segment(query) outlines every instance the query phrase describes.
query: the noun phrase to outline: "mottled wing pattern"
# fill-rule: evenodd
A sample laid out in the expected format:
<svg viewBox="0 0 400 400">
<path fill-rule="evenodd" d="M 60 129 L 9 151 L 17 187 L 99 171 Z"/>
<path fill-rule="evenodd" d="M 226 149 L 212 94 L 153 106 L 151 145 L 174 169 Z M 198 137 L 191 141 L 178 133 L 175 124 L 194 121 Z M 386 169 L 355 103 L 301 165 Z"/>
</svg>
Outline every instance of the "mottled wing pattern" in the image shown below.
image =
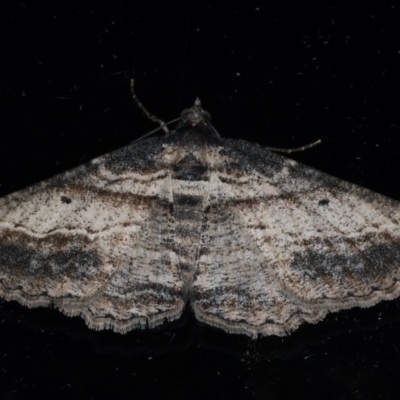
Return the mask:
<svg viewBox="0 0 400 400">
<path fill-rule="evenodd" d="M 9 300 L 13 299 L 31 307 L 53 304 L 69 315 L 81 315 L 90 327 L 96 329 L 111 328 L 119 332 L 125 332 L 135 327 L 155 326 L 167 319 L 175 319 L 181 315 L 184 305 L 183 283 L 180 278 L 178 257 L 174 248 L 174 228 L 169 167 L 162 162 L 163 140 L 156 138 L 128 146 L 61 175 L 0 199 L 0 295 Z"/>
<path fill-rule="evenodd" d="M 219 167 L 212 174 L 209 204 L 205 211 L 205 221 L 192 293 L 193 307 L 199 319 L 229 331 L 255 336 L 272 334 L 283 335 L 297 328 L 303 321 L 317 322 L 329 312 L 356 306 L 368 307 L 384 299 L 391 299 L 400 295 L 400 203 L 349 183 L 337 179 L 291 160 L 272 153 L 255 144 L 234 140 L 225 140 Z"/>
<path fill-rule="evenodd" d="M 69 315 L 81 315 L 93 329 L 111 328 L 118 332 L 125 332 L 136 327 L 154 326 L 179 317 L 188 298 L 199 320 L 229 331 L 253 336 L 274 334 L 283 335 L 297 328 L 303 321 L 317 322 L 329 312 L 356 306 L 368 306 L 400 295 L 400 203 L 277 155 L 255 144 L 238 140 L 222 139 L 209 122 L 209 117 L 197 99 L 193 107 L 183 112 L 180 124 L 164 137 L 140 141 L 45 182 L 0 199 L 0 296 L 33 306 L 53 304 Z"/>
</svg>

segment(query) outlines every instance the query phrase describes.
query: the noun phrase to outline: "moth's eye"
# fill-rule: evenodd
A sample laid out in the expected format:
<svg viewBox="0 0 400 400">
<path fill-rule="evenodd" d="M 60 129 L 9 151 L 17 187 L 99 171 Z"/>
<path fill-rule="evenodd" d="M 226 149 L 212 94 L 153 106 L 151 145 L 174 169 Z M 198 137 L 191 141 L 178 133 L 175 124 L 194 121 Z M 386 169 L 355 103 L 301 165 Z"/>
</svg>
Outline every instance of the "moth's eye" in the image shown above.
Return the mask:
<svg viewBox="0 0 400 400">
<path fill-rule="evenodd" d="M 203 110 L 203 115 L 209 120 L 211 120 L 211 114 L 208 112 Z"/>
<path fill-rule="evenodd" d="M 182 118 L 187 115 L 191 112 L 191 109 L 184 109 L 181 113 L 181 118 Z"/>
</svg>

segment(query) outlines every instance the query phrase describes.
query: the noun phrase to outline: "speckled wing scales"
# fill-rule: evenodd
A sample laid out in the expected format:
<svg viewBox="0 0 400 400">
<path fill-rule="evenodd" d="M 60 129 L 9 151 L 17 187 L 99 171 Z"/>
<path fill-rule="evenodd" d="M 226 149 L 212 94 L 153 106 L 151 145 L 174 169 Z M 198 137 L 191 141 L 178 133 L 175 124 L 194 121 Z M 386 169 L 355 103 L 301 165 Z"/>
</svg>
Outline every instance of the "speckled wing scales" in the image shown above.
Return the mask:
<svg viewBox="0 0 400 400">
<path fill-rule="evenodd" d="M 272 259 L 270 254 L 262 253 L 258 247 L 256 241 L 247 230 L 245 223 L 230 205 L 230 200 L 226 193 L 232 194 L 232 188 L 224 185 L 216 179 L 213 183 L 213 194 L 205 213 L 205 221 L 200 250 L 192 292 L 192 302 L 194 310 L 198 319 L 209 324 L 219 327 L 231 333 L 243 333 L 249 335 L 256 336 L 260 333 L 265 334 L 282 334 L 282 326 L 286 324 L 287 317 L 298 312 L 298 306 L 295 301 L 280 284 L 271 263 Z"/>
<path fill-rule="evenodd" d="M 276 334 L 283 335 L 295 329 L 303 322 L 317 322 L 329 312 L 355 306 L 368 307 L 384 299 L 391 299 L 400 296 L 400 203 L 277 155 L 250 142 L 221 138 L 209 122 L 209 117 L 197 99 L 191 109 L 184 111 L 178 126 L 163 137 L 142 140 L 47 181 L 0 199 L 0 296 L 33 306 L 53 304 L 69 315 L 81 315 L 92 329 L 110 328 L 118 332 L 126 332 L 134 328 L 152 327 L 180 317 L 188 299 L 198 319 L 228 331 L 252 336 Z"/>
<path fill-rule="evenodd" d="M 229 331 L 255 336 L 272 334 L 283 335 L 297 328 L 303 321 L 317 322 L 329 312 L 356 306 L 368 307 L 384 299 L 392 299 L 400 295 L 400 205 L 395 201 L 352 184 L 342 181 L 243 141 L 226 140 L 223 160 L 213 179 L 210 203 L 205 215 L 206 221 L 193 288 L 193 307 L 199 319 Z"/>
<path fill-rule="evenodd" d="M 116 151 L 66 173 L 0 199 L 0 295 L 9 300 L 13 299 L 31 307 L 53 304 L 69 315 L 81 315 L 90 327 L 96 329 L 111 328 L 119 332 L 125 332 L 136 327 L 155 326 L 167 319 L 175 319 L 181 315 L 184 305 L 183 285 L 178 268 L 178 259 L 174 246 L 174 225 L 172 213 L 170 176 L 166 167 L 158 156 L 162 150 L 162 140 L 157 138 L 146 141 L 146 145 L 140 142 Z"/>
</svg>

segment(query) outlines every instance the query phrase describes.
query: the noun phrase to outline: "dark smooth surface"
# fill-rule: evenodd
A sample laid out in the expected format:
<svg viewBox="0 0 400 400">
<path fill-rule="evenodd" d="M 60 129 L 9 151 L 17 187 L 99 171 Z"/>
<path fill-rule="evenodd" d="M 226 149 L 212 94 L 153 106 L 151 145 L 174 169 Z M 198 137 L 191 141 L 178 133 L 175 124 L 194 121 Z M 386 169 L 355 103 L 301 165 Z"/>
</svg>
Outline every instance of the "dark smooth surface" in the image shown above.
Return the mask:
<svg viewBox="0 0 400 400">
<path fill-rule="evenodd" d="M 205 109 L 211 113 L 213 124 L 222 136 L 243 139 L 274 147 L 298 147 L 322 138 L 322 144 L 292 158 L 328 173 L 400 200 L 399 170 L 400 118 L 400 13 L 396 5 L 354 6 L 266 6 L 256 1 L 227 6 L 201 2 L 134 4 L 137 2 L 99 2 L 55 2 L 52 6 L 17 2 L 1 5 L 0 194 L 4 195 L 59 173 L 124 145 L 155 128 L 133 103 L 129 90 L 129 78 L 135 77 L 137 94 L 148 109 L 166 122 L 176 117 L 199 96 Z M 255 342 L 245 337 L 225 333 L 197 323 L 188 309 L 182 321 L 155 332 L 133 332 L 127 335 L 90 331 L 79 318 L 69 318 L 52 309 L 28 309 L 16 303 L 0 302 L 0 399 L 28 399 L 37 394 L 71 399 L 134 398 L 159 399 L 288 399 L 390 399 L 398 397 L 400 372 L 400 301 L 384 302 L 369 309 L 353 309 L 330 315 L 317 325 L 305 325 L 287 338 L 268 337 Z"/>
</svg>

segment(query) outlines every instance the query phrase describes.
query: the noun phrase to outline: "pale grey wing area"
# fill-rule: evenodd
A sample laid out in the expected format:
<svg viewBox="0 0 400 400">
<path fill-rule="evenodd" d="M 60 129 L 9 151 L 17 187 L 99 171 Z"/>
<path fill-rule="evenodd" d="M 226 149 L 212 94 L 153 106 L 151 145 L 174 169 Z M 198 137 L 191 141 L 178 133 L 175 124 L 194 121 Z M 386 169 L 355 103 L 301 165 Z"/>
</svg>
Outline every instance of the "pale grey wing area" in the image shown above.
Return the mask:
<svg viewBox="0 0 400 400">
<path fill-rule="evenodd" d="M 233 183 L 230 179 L 225 185 L 215 174 L 210 183 L 211 187 L 208 205 L 205 211 L 204 223 L 194 281 L 192 285 L 191 300 L 192 306 L 197 318 L 206 323 L 221 328 L 230 333 L 241 333 L 256 337 L 260 334 L 265 335 L 282 335 L 298 326 L 303 320 L 310 321 L 322 318 L 320 311 L 312 309 L 303 309 L 295 297 L 281 284 L 268 254 L 264 254 L 257 244 L 256 240 L 246 228 L 247 224 L 235 210 L 234 205 L 238 200 L 232 187 Z"/>
<path fill-rule="evenodd" d="M 225 140 L 224 159 L 214 174 L 209 206 L 205 215 L 205 223 L 193 289 L 193 307 L 199 319 L 232 332 L 239 332 L 254 336 L 274 334 L 283 335 L 297 328 L 303 321 L 317 322 L 329 312 L 356 306 L 368 307 L 384 299 L 392 299 L 400 295 L 400 203 L 352 184 L 340 180 L 263 149 L 259 146 L 242 141 Z"/>
<path fill-rule="evenodd" d="M 53 304 L 68 315 L 81 315 L 90 327 L 96 329 L 109 328 L 122 333 L 134 328 L 153 327 L 165 321 L 179 318 L 184 307 L 183 285 L 179 272 L 179 262 L 174 246 L 174 228 L 170 179 L 167 167 L 162 164 L 162 139 L 154 138 L 143 143 L 139 142 L 101 157 L 73 170 L 0 199 L 0 295 L 8 300 L 14 300 L 31 307 Z"/>
</svg>

